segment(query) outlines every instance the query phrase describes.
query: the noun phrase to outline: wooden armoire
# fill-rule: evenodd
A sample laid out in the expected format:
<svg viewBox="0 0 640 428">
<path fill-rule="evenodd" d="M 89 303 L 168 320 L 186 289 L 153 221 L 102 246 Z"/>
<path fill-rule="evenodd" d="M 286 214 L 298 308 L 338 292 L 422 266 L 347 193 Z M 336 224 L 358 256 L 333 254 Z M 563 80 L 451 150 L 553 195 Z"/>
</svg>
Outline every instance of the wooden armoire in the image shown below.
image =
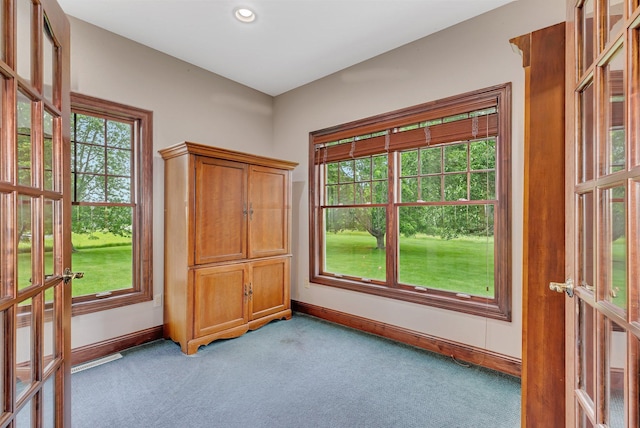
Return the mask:
<svg viewBox="0 0 640 428">
<path fill-rule="evenodd" d="M 179 343 L 183 352 L 193 355 L 199 347 L 218 339 L 236 337 L 276 319 L 291 318 L 290 291 L 291 176 L 296 163 L 188 142 L 184 142 L 159 151 L 165 162 L 165 176 L 164 337 Z"/>
</svg>

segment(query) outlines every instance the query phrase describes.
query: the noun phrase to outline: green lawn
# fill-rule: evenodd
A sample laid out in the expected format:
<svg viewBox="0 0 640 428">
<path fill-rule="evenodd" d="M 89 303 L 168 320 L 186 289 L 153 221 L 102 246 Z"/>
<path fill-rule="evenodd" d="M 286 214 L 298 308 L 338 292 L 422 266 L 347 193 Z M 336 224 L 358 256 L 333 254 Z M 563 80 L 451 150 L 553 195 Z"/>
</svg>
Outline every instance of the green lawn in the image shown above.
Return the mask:
<svg viewBox="0 0 640 428">
<path fill-rule="evenodd" d="M 72 269 L 76 272 L 84 272 L 84 278 L 73 281 L 73 297 L 132 287 L 132 251 L 131 238 L 122 237 L 103 233 L 95 233 L 90 235 L 86 234 L 72 234 L 72 240 L 75 250 L 72 254 Z M 18 283 L 20 289 L 27 287 L 30 283 L 31 271 L 30 267 L 31 261 L 28 244 L 21 244 L 21 251 L 18 255 Z M 47 271 L 50 271 L 51 257 L 47 257 L 46 265 Z"/>
<path fill-rule="evenodd" d="M 473 295 L 492 296 L 494 292 L 493 263 L 493 241 L 471 237 L 447 240 L 424 236 L 417 236 L 412 238 L 401 238 L 400 253 L 399 279 L 401 283 L 406 284 L 446 290 Z M 326 234 L 326 271 L 346 275 L 381 280 L 385 280 L 385 251 L 375 249 L 375 238 L 365 232 L 341 232 Z"/>
</svg>

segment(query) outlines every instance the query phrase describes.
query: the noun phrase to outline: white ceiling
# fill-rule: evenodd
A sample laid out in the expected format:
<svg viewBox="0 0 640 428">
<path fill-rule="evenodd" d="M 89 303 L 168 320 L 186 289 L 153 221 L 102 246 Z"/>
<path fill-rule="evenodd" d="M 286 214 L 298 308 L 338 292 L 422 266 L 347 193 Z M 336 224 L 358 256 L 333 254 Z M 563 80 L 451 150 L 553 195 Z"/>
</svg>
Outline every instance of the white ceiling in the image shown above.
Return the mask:
<svg viewBox="0 0 640 428">
<path fill-rule="evenodd" d="M 58 0 L 64 11 L 70 15 L 270 95 L 275 96 L 343 69 L 508 3 L 515 0 Z M 240 6 L 252 8 L 258 17 L 252 24 L 245 24 L 234 19 L 233 11 Z"/>
</svg>

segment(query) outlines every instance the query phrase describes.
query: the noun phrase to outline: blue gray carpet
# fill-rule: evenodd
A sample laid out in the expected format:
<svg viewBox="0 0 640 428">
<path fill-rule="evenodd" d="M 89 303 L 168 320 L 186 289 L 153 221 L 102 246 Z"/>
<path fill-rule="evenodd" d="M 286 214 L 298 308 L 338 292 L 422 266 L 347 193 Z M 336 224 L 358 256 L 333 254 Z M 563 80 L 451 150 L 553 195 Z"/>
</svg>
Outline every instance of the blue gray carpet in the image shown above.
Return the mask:
<svg viewBox="0 0 640 428">
<path fill-rule="evenodd" d="M 160 340 L 123 352 L 123 358 L 72 375 L 72 420 L 74 428 L 209 427 L 233 428 L 276 427 L 330 427 L 334 428 L 377 427 L 473 427 L 512 428 L 520 426 L 520 384 L 518 379 L 474 366 L 464 367 L 447 358 L 307 316 L 295 314 L 291 320 L 274 322 L 239 338 L 214 342 L 190 357 L 181 353 L 178 345 L 170 341 Z"/>
</svg>

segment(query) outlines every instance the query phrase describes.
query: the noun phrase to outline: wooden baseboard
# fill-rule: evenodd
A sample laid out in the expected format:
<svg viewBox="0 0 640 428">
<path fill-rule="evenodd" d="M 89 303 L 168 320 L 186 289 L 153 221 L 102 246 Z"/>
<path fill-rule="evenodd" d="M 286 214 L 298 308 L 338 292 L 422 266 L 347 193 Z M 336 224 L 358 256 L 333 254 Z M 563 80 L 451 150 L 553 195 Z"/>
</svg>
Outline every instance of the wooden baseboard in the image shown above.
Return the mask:
<svg viewBox="0 0 640 428">
<path fill-rule="evenodd" d="M 72 350 L 71 360 L 71 364 L 75 365 L 94 360 L 144 343 L 163 338 L 163 325 L 158 326 L 132 333 L 89 345 L 77 348 Z"/>
<path fill-rule="evenodd" d="M 389 339 L 451 357 L 458 361 L 463 361 L 511 375 L 521 377 L 521 363 L 519 359 L 463 344 L 458 343 L 419 332 L 334 310 L 298 301 L 292 301 L 292 310 L 302 313 Z"/>
</svg>

